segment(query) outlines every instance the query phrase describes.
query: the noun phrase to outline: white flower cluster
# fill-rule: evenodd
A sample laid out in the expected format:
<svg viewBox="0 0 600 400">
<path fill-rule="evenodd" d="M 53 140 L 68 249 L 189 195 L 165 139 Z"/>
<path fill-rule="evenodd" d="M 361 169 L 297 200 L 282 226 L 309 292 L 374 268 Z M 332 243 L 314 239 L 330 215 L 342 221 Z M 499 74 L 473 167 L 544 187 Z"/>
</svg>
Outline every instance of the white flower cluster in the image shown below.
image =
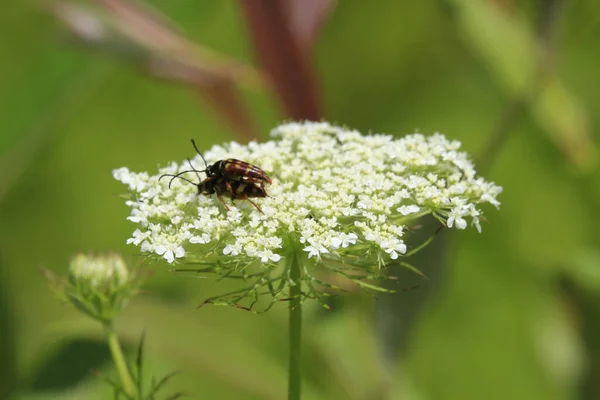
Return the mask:
<svg viewBox="0 0 600 400">
<path fill-rule="evenodd" d="M 160 169 L 156 175 L 130 172 L 126 167 L 113 171 L 114 178 L 129 186 L 131 214 L 128 219 L 139 226 L 128 241 L 140 247 L 142 252 L 159 254 L 172 264 L 176 259 L 243 263 L 260 262 L 273 265 L 292 252 L 304 251 L 310 259 L 365 260 L 382 264 L 408 251 L 403 239 L 407 228 L 423 215 L 432 214 L 450 227 L 465 229 L 469 221 L 480 231 L 480 203 L 490 203 L 498 208 L 499 203 L 496 199 L 502 188 L 477 176 L 473 166 L 457 141 L 448 141 L 441 133 L 428 137 L 421 134 L 412 134 L 400 139 L 381 134 L 363 136 L 358 132 L 324 123 L 305 122 L 286 124 L 273 129 L 271 141 L 243 145 L 233 142 L 210 149 L 204 156 L 209 164 L 226 158 L 235 158 L 258 166 L 272 178 L 273 184 L 265 186 L 269 197 L 253 200 L 262 208 L 262 214 L 246 201 L 227 198 L 230 210 L 226 210 L 216 197 L 199 195 L 197 187 L 183 180 L 175 179 L 169 189 L 169 179 L 158 180 L 162 174 L 174 174 L 191 168 L 187 161 Z M 205 169 L 202 159 L 198 156 L 191 160 L 196 169 Z M 183 175 L 194 182 L 198 179 L 194 173 Z"/>
</svg>

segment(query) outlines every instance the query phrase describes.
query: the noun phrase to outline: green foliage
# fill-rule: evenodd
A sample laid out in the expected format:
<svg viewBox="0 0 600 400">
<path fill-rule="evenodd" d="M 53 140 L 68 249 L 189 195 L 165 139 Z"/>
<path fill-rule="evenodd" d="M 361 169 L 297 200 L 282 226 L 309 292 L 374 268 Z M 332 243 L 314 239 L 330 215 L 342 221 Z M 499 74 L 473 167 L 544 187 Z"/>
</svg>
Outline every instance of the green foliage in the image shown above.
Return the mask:
<svg viewBox="0 0 600 400">
<path fill-rule="evenodd" d="M 483 232 L 452 232 L 440 239 L 449 241 L 443 250 L 444 274 L 431 273 L 432 263 L 409 261 L 430 278 L 418 289 L 398 294 L 390 308 L 382 312 L 384 293 L 377 299 L 350 296 L 331 311 L 307 307 L 304 328 L 304 399 L 402 399 L 419 397 L 438 399 L 542 399 L 599 398 L 600 388 L 587 374 L 599 371 L 598 284 L 593 282 L 600 244 L 600 172 L 593 161 L 600 113 L 600 93 L 597 82 L 600 2 L 588 0 L 560 3 L 553 43 L 552 85 L 546 93 L 521 107 L 486 176 L 504 187 L 501 210 Z M 30 2 L 11 1 L 0 16 L 0 85 L 3 95 L 0 110 L 0 294 L 0 348 L 14 353 L 1 359 L 0 395 L 5 396 L 3 382 L 13 381 L 21 399 L 60 398 L 107 399 L 113 394 L 100 379 L 88 373 L 70 387 L 36 388 L 33 383 L 40 370 L 56 355 L 64 339 L 102 340 L 102 330 L 53 299 L 37 269 L 41 264 L 61 276 L 71 255 L 79 251 L 111 250 L 129 255 L 125 240 L 133 229 L 118 194 L 123 188 L 111 178 L 111 169 L 125 164 L 136 170 L 155 170 L 159 160 L 180 160 L 193 136 L 202 148 L 234 138 L 232 133 L 192 91 L 143 76 L 130 67 L 61 42 L 62 28 Z M 368 131 L 404 133 L 440 131 L 463 142 L 465 150 L 479 155 L 517 94 L 533 62 L 519 35 L 532 35 L 535 18 L 519 8 L 519 2 L 480 2 L 511 7 L 506 24 L 491 24 L 485 17 L 455 9 L 479 6 L 470 1 L 426 2 L 340 1 L 318 40 L 315 59 L 329 120 Z M 287 353 L 285 307 L 276 305 L 270 313 L 259 315 L 217 307 L 195 308 L 204 298 L 236 288 L 225 281 L 192 280 L 161 272 L 149 279 L 147 294 L 136 298 L 121 317 L 119 334 L 126 348 L 134 348 L 140 329 L 150 332 L 144 357 L 148 368 L 161 377 L 176 369 L 183 372 L 167 386 L 204 399 L 281 399 L 285 392 Z M 194 41 L 252 64 L 254 57 L 236 1 L 216 2 L 156 2 Z M 244 91 L 243 96 L 248 103 L 262 133 L 284 120 L 268 91 Z M 404 318 L 412 311 L 411 330 L 399 335 L 381 315 Z M 382 337 L 406 349 L 401 355 L 385 353 L 389 347 Z M 415 312 L 410 301 L 426 293 L 424 306 Z M 526 28 L 506 32 L 517 24 Z"/>
</svg>

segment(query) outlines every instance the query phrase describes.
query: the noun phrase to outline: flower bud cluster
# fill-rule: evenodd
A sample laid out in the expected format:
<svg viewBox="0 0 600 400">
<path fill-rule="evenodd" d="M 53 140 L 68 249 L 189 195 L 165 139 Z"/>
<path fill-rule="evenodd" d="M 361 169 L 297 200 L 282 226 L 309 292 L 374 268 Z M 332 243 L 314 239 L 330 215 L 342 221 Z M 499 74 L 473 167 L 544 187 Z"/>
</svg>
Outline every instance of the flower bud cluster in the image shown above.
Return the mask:
<svg viewBox="0 0 600 400">
<path fill-rule="evenodd" d="M 104 323 L 109 323 L 120 313 L 137 289 L 138 283 L 130 273 L 125 262 L 120 255 L 112 253 L 94 255 L 78 254 L 73 257 L 69 266 L 68 282 L 64 284 L 61 291 L 63 296 L 79 310 Z"/>
</svg>

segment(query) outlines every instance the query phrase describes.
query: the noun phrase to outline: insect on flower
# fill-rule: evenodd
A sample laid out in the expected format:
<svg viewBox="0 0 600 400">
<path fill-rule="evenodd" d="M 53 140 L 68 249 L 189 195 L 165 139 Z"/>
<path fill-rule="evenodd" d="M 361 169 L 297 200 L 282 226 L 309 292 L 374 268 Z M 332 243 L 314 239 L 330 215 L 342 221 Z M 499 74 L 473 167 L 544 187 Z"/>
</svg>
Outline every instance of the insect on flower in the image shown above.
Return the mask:
<svg viewBox="0 0 600 400">
<path fill-rule="evenodd" d="M 199 194 L 208 195 L 216 194 L 227 210 L 229 210 L 229 208 L 221 196 L 231 197 L 232 201 L 237 200 L 248 200 L 258 211 L 262 213 L 260 207 L 249 198 L 263 198 L 268 196 L 264 187 L 265 183 L 272 184 L 271 178 L 261 169 L 256 166 L 240 160 L 229 158 L 231 159 L 221 160 L 209 166 L 202 154 L 198 149 L 193 138 L 191 141 L 196 151 L 201 157 L 205 164 L 205 170 L 196 170 L 190 159 L 187 160 L 192 168 L 174 175 L 170 174 L 165 174 L 160 177 L 159 180 L 166 176 L 172 177 L 169 188 L 174 179 L 178 178 L 184 180 L 197 186 Z M 195 172 L 201 182 L 197 183 L 181 176 L 181 175 L 191 172 Z M 200 171 L 206 173 L 206 179 L 202 180 L 199 175 Z"/>
</svg>

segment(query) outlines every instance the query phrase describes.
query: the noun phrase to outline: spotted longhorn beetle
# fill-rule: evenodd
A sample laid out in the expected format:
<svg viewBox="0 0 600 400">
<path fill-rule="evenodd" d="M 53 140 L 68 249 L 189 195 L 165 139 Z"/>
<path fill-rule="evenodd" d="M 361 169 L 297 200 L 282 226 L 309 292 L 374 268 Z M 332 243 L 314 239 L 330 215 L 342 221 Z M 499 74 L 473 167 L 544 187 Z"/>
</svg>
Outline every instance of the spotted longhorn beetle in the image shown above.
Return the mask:
<svg viewBox="0 0 600 400">
<path fill-rule="evenodd" d="M 268 196 L 264 187 L 265 183 L 272 184 L 271 178 L 261 169 L 256 166 L 243 161 L 231 158 L 219 161 L 209 166 L 201 152 L 198 149 L 193 138 L 191 141 L 196 151 L 201 157 L 205 164 L 205 170 L 196 170 L 189 158 L 188 161 L 192 169 L 180 172 L 176 174 L 165 174 L 160 177 L 159 180 L 166 176 L 173 177 L 169 183 L 169 189 L 174 179 L 179 178 L 195 185 L 198 189 L 198 194 L 207 195 L 216 194 L 227 210 L 229 210 L 229 208 L 221 196 L 231 197 L 232 201 L 237 200 L 248 200 L 258 211 L 262 213 L 262 209 L 249 198 L 263 198 Z M 195 172 L 201 182 L 196 183 L 180 175 L 190 172 Z M 207 176 L 203 181 L 200 177 L 199 172 L 205 172 Z"/>
</svg>

